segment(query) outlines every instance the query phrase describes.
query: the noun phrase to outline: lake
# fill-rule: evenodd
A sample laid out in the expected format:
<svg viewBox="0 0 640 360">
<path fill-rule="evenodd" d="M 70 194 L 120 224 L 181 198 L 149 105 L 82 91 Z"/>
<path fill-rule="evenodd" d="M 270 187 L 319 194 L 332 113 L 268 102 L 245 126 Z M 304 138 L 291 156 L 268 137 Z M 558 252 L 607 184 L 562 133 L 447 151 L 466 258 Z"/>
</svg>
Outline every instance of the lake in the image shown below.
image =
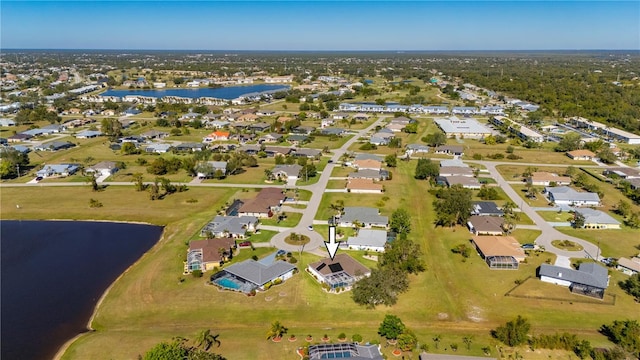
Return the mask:
<svg viewBox="0 0 640 360">
<path fill-rule="evenodd" d="M 175 96 L 189 98 L 212 97 L 222 99 L 231 100 L 250 93 L 259 93 L 267 91 L 286 90 L 290 87 L 286 85 L 266 84 L 258 84 L 260 85 L 237 86 L 214 88 L 192 88 L 164 89 L 142 90 L 109 90 L 99 95 L 106 96 L 110 96 L 123 97 L 129 95 L 139 95 L 160 98 L 166 96 Z"/>
<path fill-rule="evenodd" d="M 64 343 L 78 334 L 87 331 L 87 324 L 97 302 L 108 287 L 132 264 L 136 261 L 160 239 L 163 228 L 158 226 L 118 223 L 71 221 L 0 221 L 0 268 L 1 279 L 0 308 L 1 312 L 0 359 L 51 359 Z"/>
</svg>

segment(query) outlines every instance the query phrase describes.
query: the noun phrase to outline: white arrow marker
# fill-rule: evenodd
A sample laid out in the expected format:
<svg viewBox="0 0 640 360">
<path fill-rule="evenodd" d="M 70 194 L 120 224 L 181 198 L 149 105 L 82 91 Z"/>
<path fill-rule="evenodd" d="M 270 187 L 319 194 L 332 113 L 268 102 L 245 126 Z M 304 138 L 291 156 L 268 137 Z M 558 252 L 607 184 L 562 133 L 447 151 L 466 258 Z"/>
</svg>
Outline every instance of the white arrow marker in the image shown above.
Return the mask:
<svg viewBox="0 0 640 360">
<path fill-rule="evenodd" d="M 332 261 L 333 260 L 336 254 L 338 248 L 340 244 L 340 242 L 336 242 L 336 230 L 335 226 L 330 226 L 329 229 L 329 242 L 324 242 L 330 257 Z"/>
</svg>

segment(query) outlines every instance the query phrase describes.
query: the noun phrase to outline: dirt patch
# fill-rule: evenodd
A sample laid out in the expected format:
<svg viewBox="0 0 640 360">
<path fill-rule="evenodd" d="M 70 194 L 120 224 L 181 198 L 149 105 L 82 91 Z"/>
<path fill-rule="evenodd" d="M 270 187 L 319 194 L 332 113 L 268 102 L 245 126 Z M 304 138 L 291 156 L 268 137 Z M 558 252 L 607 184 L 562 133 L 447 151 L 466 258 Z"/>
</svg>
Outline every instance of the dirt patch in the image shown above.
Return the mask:
<svg viewBox="0 0 640 360">
<path fill-rule="evenodd" d="M 467 312 L 467 316 L 471 321 L 476 322 L 482 322 L 486 321 L 486 319 L 482 317 L 483 311 L 483 309 L 479 307 L 475 306 L 471 306 L 469 311 Z"/>
<path fill-rule="evenodd" d="M 439 321 L 440 320 L 445 320 L 449 318 L 449 315 L 446 313 L 438 313 L 437 317 Z"/>
</svg>

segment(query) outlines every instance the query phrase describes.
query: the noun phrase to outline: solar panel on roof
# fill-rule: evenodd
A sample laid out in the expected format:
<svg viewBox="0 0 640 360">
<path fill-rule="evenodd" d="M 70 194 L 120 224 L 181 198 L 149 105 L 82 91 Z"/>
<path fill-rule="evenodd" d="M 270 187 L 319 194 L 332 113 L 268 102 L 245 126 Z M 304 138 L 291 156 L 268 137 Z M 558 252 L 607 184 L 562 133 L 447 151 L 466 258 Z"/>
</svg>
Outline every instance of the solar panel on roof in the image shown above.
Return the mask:
<svg viewBox="0 0 640 360">
<path fill-rule="evenodd" d="M 332 273 L 334 273 L 338 272 L 343 271 L 343 269 L 340 263 L 333 263 L 335 264 L 330 264 L 329 267 L 331 269 Z"/>
<path fill-rule="evenodd" d="M 318 271 L 319 271 L 325 267 L 326 265 L 326 263 L 323 263 L 319 265 L 316 269 Z"/>
</svg>

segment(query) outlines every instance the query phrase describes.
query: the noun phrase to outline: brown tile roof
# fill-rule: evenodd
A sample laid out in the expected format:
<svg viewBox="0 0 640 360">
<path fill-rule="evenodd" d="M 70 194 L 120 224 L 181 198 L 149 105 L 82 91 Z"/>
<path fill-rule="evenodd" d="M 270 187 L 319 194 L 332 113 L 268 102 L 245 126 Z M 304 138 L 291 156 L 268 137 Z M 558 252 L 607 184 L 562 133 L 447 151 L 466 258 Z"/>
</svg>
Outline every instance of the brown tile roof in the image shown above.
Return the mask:
<svg viewBox="0 0 640 360">
<path fill-rule="evenodd" d="M 189 250 L 193 250 L 202 249 L 203 256 L 202 261 L 206 263 L 211 262 L 218 262 L 222 260 L 220 256 L 219 249 L 223 248 L 228 251 L 231 247 L 235 245 L 235 240 L 231 238 L 214 238 L 212 239 L 196 240 L 189 242 Z"/>
<path fill-rule="evenodd" d="M 352 190 L 377 190 L 381 191 L 384 187 L 380 184 L 376 183 L 371 179 L 359 178 L 355 178 L 349 180 L 346 188 Z"/>
<path fill-rule="evenodd" d="M 270 207 L 274 207 L 280 205 L 280 202 L 286 198 L 281 189 L 277 188 L 263 188 L 258 194 L 255 198 L 247 201 L 240 207 L 239 212 L 242 213 L 267 213 Z"/>
<path fill-rule="evenodd" d="M 336 255 L 333 260 L 326 258 L 308 265 L 323 275 L 329 275 L 333 273 L 332 268 L 337 268 L 330 265 L 339 264 L 342 269 L 348 274 L 353 277 L 360 276 L 370 273 L 371 270 L 358 262 L 347 254 L 342 253 Z M 320 270 L 317 269 L 323 264 L 324 264 Z"/>
<path fill-rule="evenodd" d="M 503 230 L 504 219 L 500 217 L 488 216 L 479 216 L 475 215 L 470 217 L 468 221 L 472 224 L 476 231 L 480 233 L 491 232 L 502 232 Z"/>
<path fill-rule="evenodd" d="M 576 157 L 595 157 L 595 154 L 592 152 L 588 150 L 583 150 L 574 150 L 566 153 L 571 157 L 573 158 Z"/>
<path fill-rule="evenodd" d="M 353 163 L 359 168 L 366 169 L 380 169 L 382 165 L 383 164 L 379 161 L 371 159 L 367 159 L 363 160 L 357 160 Z"/>
<path fill-rule="evenodd" d="M 473 236 L 472 240 L 485 257 L 494 256 L 512 256 L 518 259 L 524 258 L 525 254 L 517 240 L 510 236 Z"/>
</svg>

